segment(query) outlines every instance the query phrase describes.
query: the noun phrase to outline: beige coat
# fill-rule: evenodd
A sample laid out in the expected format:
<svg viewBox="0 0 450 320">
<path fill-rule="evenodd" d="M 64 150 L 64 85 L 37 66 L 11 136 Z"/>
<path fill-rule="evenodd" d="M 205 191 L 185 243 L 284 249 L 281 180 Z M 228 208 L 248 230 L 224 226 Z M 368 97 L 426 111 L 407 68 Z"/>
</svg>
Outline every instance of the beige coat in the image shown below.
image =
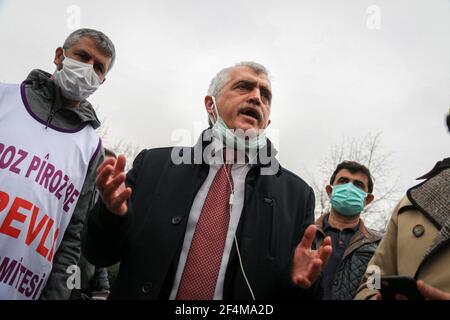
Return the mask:
<svg viewBox="0 0 450 320">
<path fill-rule="evenodd" d="M 403 275 L 413 277 L 446 292 L 450 292 L 450 168 L 447 168 L 419 185 L 408 190 L 407 194 L 396 206 L 384 237 L 368 266 L 368 271 L 373 266 L 378 266 L 382 275 Z M 367 287 L 368 272 L 366 272 L 355 299 L 374 299 L 377 291 Z"/>
</svg>

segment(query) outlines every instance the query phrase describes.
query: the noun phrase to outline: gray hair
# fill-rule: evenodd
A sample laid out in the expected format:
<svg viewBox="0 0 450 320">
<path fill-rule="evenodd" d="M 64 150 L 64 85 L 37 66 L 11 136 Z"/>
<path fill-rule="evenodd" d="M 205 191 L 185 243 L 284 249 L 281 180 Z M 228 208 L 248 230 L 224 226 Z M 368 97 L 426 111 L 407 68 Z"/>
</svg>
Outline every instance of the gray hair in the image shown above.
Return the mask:
<svg viewBox="0 0 450 320">
<path fill-rule="evenodd" d="M 100 31 L 86 28 L 82 28 L 75 31 L 70 34 L 65 41 L 63 45 L 64 50 L 68 50 L 75 44 L 83 37 L 87 37 L 94 41 L 98 49 L 99 49 L 106 55 L 111 58 L 111 63 L 107 71 L 111 70 L 114 64 L 116 56 L 115 48 L 112 42 L 105 34 Z"/>
<path fill-rule="evenodd" d="M 216 75 L 211 81 L 208 90 L 207 95 L 217 97 L 222 89 L 223 89 L 225 85 L 229 80 L 231 71 L 239 67 L 248 67 L 252 69 L 257 75 L 264 74 L 269 78 L 269 74 L 266 68 L 262 65 L 258 63 L 250 61 L 245 61 L 235 64 L 234 66 L 225 68 L 219 71 Z"/>
</svg>

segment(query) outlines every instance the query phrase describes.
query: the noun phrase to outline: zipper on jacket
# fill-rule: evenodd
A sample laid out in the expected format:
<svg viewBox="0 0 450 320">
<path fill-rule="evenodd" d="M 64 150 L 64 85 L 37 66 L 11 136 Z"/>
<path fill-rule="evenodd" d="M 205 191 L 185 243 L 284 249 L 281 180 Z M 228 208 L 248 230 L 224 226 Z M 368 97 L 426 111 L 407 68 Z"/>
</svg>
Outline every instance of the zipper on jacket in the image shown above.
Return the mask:
<svg viewBox="0 0 450 320">
<path fill-rule="evenodd" d="M 56 113 L 54 109 L 52 107 L 52 109 L 47 119 L 46 125 L 45 128 L 46 130 L 51 123 L 54 117 L 55 113 Z"/>
<path fill-rule="evenodd" d="M 53 100 L 48 118 L 47 119 L 45 129 L 47 129 L 52 122 L 56 113 L 60 110 L 61 110 L 61 108 L 57 109 L 55 109 L 55 100 Z"/>
</svg>

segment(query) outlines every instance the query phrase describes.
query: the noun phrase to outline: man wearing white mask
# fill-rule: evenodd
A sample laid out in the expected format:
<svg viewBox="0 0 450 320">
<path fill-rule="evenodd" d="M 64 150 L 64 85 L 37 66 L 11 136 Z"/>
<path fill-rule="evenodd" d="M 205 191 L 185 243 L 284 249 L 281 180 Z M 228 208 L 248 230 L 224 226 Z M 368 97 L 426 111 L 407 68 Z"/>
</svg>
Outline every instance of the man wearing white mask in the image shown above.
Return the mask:
<svg viewBox="0 0 450 320">
<path fill-rule="evenodd" d="M 108 266 L 121 261 L 120 271 L 111 292 L 111 299 L 166 299 L 189 300 L 234 299 L 302 299 L 320 297 L 320 281 L 316 281 L 331 252 L 330 239 L 326 238 L 318 250 L 312 248 L 316 229 L 314 225 L 314 195 L 312 189 L 300 178 L 280 166 L 275 156 L 276 152 L 264 132 L 269 123 L 272 99 L 272 90 L 267 70 L 262 65 L 252 62 L 244 62 L 222 70 L 213 78 L 204 101 L 211 127 L 204 131 L 195 147 L 144 150 L 137 157 L 130 172 L 124 176 L 125 158 L 121 155 L 115 160 L 107 160 L 98 168 L 97 185 L 101 198 L 90 214 L 83 236 L 83 251 L 90 262 L 100 266 Z"/>
<path fill-rule="evenodd" d="M 86 214 L 93 202 L 96 168 L 103 159 L 103 150 L 100 139 L 95 131 L 100 125 L 93 108 L 86 99 L 102 84 L 115 59 L 115 48 L 110 39 L 100 31 L 89 29 L 79 29 L 70 34 L 63 46 L 56 49 L 54 61 L 57 70 L 52 75 L 41 70 L 33 70 L 22 84 L 14 85 L 0 84 L 0 284 L 0 299 L 69 299 L 72 287 L 69 278 L 75 271 L 81 253 L 80 236 Z"/>
</svg>

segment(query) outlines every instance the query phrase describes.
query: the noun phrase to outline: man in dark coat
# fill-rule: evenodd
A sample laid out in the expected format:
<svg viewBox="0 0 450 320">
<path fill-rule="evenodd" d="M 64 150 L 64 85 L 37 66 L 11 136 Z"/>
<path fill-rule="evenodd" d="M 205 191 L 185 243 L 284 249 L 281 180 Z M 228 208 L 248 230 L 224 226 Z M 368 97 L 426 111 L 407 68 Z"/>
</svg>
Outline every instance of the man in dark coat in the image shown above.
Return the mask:
<svg viewBox="0 0 450 320">
<path fill-rule="evenodd" d="M 212 81 L 204 101 L 212 127 L 203 132 L 197 144 L 192 148 L 161 148 L 143 151 L 137 156 L 129 173 L 124 175 L 125 158 L 120 155 L 117 161 L 108 160 L 98 169 L 97 184 L 101 198 L 90 215 L 84 234 L 84 253 L 91 262 L 102 267 L 121 262 L 120 271 L 111 293 L 111 299 L 194 299 L 198 300 L 219 299 L 253 299 L 314 298 L 320 295 L 320 281 L 316 281 L 331 252 L 330 239 L 325 239 L 321 248 L 312 250 L 316 229 L 314 225 L 314 195 L 312 190 L 301 178 L 281 167 L 275 157 L 276 152 L 264 132 L 270 121 L 272 91 L 267 71 L 262 65 L 252 62 L 246 62 L 221 70 Z"/>
</svg>

